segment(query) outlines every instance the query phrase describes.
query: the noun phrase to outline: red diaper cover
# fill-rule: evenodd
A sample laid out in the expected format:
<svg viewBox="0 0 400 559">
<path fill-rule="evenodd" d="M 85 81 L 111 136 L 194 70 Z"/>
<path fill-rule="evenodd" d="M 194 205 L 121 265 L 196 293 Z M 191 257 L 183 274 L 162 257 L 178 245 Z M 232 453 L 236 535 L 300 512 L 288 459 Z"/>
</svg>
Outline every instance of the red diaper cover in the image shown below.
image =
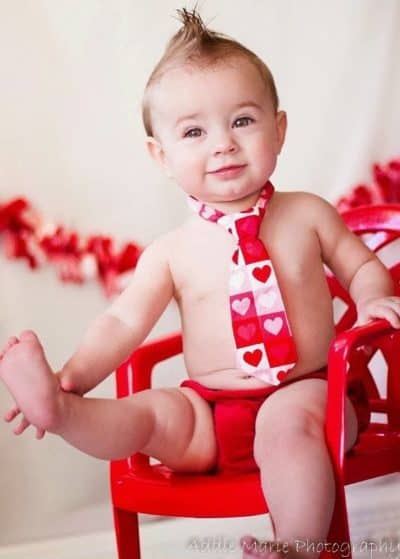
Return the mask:
<svg viewBox="0 0 400 559">
<path fill-rule="evenodd" d="M 288 381 L 283 384 L 254 389 L 214 389 L 206 387 L 193 380 L 185 380 L 180 387 L 188 387 L 194 390 L 209 403 L 213 410 L 215 430 L 218 448 L 217 468 L 219 471 L 244 472 L 258 470 L 253 454 L 253 448 L 256 416 L 259 409 L 268 396 L 287 385 L 306 378 L 316 378 L 327 379 L 327 370 L 324 368 L 319 370 Z M 353 381 L 348 385 L 347 394 L 355 409 L 358 419 L 359 433 L 367 428 L 370 418 L 370 412 L 366 390 L 361 381 Z"/>
</svg>

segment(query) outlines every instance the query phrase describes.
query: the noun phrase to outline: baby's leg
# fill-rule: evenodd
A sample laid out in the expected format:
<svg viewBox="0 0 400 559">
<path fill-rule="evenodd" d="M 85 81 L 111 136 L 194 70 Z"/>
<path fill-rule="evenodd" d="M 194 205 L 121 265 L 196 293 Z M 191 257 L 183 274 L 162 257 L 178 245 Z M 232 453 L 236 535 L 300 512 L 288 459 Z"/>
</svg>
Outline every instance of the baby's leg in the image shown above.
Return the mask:
<svg viewBox="0 0 400 559">
<path fill-rule="evenodd" d="M 0 376 L 7 386 L 25 417 L 36 427 L 58 434 L 75 447 L 90 455 L 104 459 L 119 459 L 140 451 L 156 458 L 172 468 L 196 471 L 207 470 L 213 466 L 216 456 L 216 446 L 212 416 L 208 405 L 190 388 L 147 390 L 120 400 L 87 398 L 61 391 L 56 375 L 52 373 L 36 336 L 31 332 L 24 332 L 18 340 L 4 351 L 0 359 Z"/>
<path fill-rule="evenodd" d="M 325 541 L 329 530 L 335 499 L 335 484 L 332 466 L 325 440 L 324 428 L 326 411 L 327 381 L 320 379 L 305 379 L 289 385 L 275 392 L 268 398 L 260 409 L 257 417 L 254 452 L 256 461 L 260 468 L 263 489 L 272 518 L 276 540 L 290 546 L 288 557 L 297 557 L 313 559 L 319 556 L 321 548 L 305 545 Z M 351 403 L 346 401 L 346 449 L 352 448 L 357 436 L 357 419 Z M 271 557 L 270 553 L 257 551 L 253 541 L 248 538 L 243 557 Z"/>
</svg>

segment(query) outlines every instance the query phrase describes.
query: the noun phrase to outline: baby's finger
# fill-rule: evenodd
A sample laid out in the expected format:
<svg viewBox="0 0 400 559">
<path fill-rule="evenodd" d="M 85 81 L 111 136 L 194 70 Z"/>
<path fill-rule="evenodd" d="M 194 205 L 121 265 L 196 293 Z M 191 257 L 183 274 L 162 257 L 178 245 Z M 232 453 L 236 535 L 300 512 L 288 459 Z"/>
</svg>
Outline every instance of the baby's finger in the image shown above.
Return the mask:
<svg viewBox="0 0 400 559">
<path fill-rule="evenodd" d="M 386 305 L 393 309 L 395 313 L 399 316 L 400 314 L 400 297 L 390 297 L 386 299 L 385 300 L 385 305 Z"/>
<path fill-rule="evenodd" d="M 377 305 L 374 311 L 374 318 L 384 318 L 390 323 L 393 328 L 400 329 L 400 318 L 396 311 L 390 306 L 382 305 Z"/>
<path fill-rule="evenodd" d="M 24 416 L 23 418 L 19 424 L 13 431 L 13 432 L 15 435 L 19 435 L 21 434 L 29 427 L 30 423 Z"/>
<path fill-rule="evenodd" d="M 9 409 L 4 415 L 3 417 L 5 422 L 10 422 L 21 413 L 20 408 L 19 410 L 18 406 L 14 406 L 14 407 Z"/>
</svg>

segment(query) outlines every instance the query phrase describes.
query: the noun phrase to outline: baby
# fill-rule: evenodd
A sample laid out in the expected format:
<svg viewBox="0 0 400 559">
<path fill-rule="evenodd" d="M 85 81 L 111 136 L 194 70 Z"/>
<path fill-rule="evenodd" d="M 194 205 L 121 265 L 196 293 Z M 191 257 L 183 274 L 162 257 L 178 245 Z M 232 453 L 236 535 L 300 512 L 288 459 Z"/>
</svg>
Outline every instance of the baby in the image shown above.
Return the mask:
<svg viewBox="0 0 400 559">
<path fill-rule="evenodd" d="M 23 419 L 13 432 L 20 434 L 32 423 L 39 439 L 47 429 L 85 453 L 106 460 L 121 459 L 139 451 L 156 458 L 174 470 L 185 472 L 209 472 L 213 470 L 260 470 L 264 492 L 271 512 L 277 542 L 284 542 L 289 556 L 313 558 L 319 554 L 293 550 L 295 540 L 323 541 L 327 537 L 335 498 L 334 478 L 324 436 L 327 389 L 326 373 L 327 353 L 335 334 L 331 300 L 322 263 L 330 268 L 356 301 L 359 325 L 376 317 L 385 318 L 396 328 L 400 327 L 400 298 L 394 297 L 393 281 L 384 266 L 356 236 L 349 232 L 332 206 L 318 196 L 304 192 L 278 192 L 269 181 L 286 137 L 286 113 L 278 109 L 278 98 L 271 72 L 256 55 L 235 41 L 207 29 L 195 11 L 180 10 L 182 26 L 172 39 L 146 85 L 143 112 L 149 154 L 185 192 L 193 212 L 184 224 L 155 241 L 143 252 L 130 285 L 91 326 L 78 349 L 57 374 L 53 374 L 36 335 L 28 330 L 10 339 L 0 356 L 0 375 L 16 403 L 4 418 L 10 422 L 22 412 Z M 179 388 L 149 389 L 119 400 L 82 397 L 107 376 L 142 343 L 172 298 L 178 303 L 182 322 L 185 364 L 190 378 Z M 360 385 L 349 393 L 346 404 L 346 450 L 350 449 L 369 419 Z M 242 539 L 244 558 L 280 556 L 282 551 L 271 551 L 249 536 Z"/>
</svg>

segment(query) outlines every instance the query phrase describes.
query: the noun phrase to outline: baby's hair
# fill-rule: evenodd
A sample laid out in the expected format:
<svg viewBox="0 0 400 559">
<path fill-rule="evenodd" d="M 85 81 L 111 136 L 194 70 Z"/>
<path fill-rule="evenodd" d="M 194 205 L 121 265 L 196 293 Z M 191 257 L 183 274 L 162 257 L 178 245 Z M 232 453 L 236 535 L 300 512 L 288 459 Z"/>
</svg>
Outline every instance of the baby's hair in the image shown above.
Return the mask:
<svg viewBox="0 0 400 559">
<path fill-rule="evenodd" d="M 191 10 L 184 8 L 176 10 L 182 25 L 169 41 L 162 57 L 151 74 L 146 85 L 142 105 L 142 115 L 145 131 L 148 136 L 153 136 L 153 128 L 151 120 L 150 101 L 150 92 L 153 85 L 158 82 L 167 70 L 180 65 L 190 65 L 204 67 L 232 58 L 238 57 L 245 58 L 257 68 L 271 97 L 274 110 L 278 111 L 279 101 L 273 77 L 268 67 L 257 55 L 235 40 L 221 33 L 209 30 L 195 9 Z"/>
</svg>

